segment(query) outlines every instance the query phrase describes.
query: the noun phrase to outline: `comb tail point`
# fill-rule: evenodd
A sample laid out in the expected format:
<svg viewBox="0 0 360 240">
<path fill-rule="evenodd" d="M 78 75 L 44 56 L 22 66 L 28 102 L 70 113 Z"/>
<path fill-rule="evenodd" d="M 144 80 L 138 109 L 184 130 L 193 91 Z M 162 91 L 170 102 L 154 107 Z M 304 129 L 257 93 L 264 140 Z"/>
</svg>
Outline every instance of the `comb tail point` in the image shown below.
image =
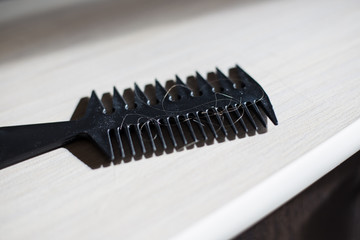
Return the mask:
<svg viewBox="0 0 360 240">
<path fill-rule="evenodd" d="M 273 109 L 272 108 L 268 110 L 267 111 L 269 119 L 273 122 L 274 125 L 278 125 L 278 121 Z"/>
<path fill-rule="evenodd" d="M 266 97 L 260 101 L 262 105 L 263 109 L 265 113 L 268 117 L 273 123 L 274 125 L 278 125 L 278 121 L 274 111 L 273 108 L 272 104 L 271 104 L 269 99 L 266 95 Z"/>
<path fill-rule="evenodd" d="M 267 116 L 273 123 L 274 125 L 278 125 L 278 121 L 276 116 L 269 98 L 265 92 L 259 84 L 248 74 L 238 65 L 236 63 L 236 68 L 238 71 L 238 73 L 244 83 L 248 85 L 253 85 L 255 88 L 255 86 L 263 92 L 263 96 L 261 100 L 260 101 L 262 105 L 263 109 Z"/>
</svg>

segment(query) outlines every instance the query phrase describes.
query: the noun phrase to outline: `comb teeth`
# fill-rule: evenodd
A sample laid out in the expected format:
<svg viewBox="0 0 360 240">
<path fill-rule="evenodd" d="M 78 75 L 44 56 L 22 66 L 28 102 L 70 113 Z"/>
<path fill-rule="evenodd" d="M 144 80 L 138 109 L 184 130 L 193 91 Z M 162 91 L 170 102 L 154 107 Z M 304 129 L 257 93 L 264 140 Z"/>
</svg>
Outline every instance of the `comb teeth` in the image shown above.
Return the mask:
<svg viewBox="0 0 360 240">
<path fill-rule="evenodd" d="M 195 77 L 197 85 L 198 95 L 194 95 L 195 90 L 186 85 L 176 74 L 175 81 L 175 87 L 178 99 L 172 101 L 168 91 L 155 79 L 155 96 L 157 100 L 156 104 L 150 105 L 150 97 L 141 90 L 137 84 L 134 85 L 134 109 L 128 109 L 128 105 L 114 86 L 113 97 L 113 114 L 107 114 L 103 105 L 94 92 L 92 93 L 84 119 L 92 119 L 91 130 L 86 132 L 110 159 L 115 159 L 109 132 L 114 130 L 117 144 L 122 158 L 126 156 L 125 144 L 127 145 L 131 155 L 146 154 L 149 150 L 158 151 L 157 141 L 163 150 L 168 148 L 168 144 L 164 136 L 167 135 L 172 146 L 176 147 L 201 140 L 207 141 L 211 135 L 215 138 L 228 136 L 229 130 L 237 136 L 240 131 L 247 132 L 251 129 L 257 131 L 260 126 L 267 128 L 267 117 L 277 126 L 277 120 L 268 96 L 256 81 L 238 66 L 236 66 L 237 80 L 241 82 L 241 87 L 235 87 L 238 85 L 218 69 L 216 69 L 217 80 L 220 87 L 219 92 L 215 92 L 214 87 L 197 72 Z"/>
</svg>

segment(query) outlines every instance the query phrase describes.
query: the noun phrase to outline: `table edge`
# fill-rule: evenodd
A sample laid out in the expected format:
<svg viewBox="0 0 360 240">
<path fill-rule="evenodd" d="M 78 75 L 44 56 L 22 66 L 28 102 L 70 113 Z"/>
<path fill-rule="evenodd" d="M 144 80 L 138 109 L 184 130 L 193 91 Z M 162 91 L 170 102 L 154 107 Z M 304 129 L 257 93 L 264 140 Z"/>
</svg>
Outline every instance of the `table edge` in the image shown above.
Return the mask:
<svg viewBox="0 0 360 240">
<path fill-rule="evenodd" d="M 360 134 L 355 134 L 360 132 L 360 118 L 353 123 L 315 148 L 296 160 L 284 167 L 268 178 L 261 182 L 232 201 L 204 218 L 195 224 L 176 235 L 173 239 L 228 239 L 233 237 L 242 232 L 261 219 L 279 207 L 333 169 L 355 153 L 360 149 Z M 337 150 L 335 153 L 333 149 Z"/>
</svg>

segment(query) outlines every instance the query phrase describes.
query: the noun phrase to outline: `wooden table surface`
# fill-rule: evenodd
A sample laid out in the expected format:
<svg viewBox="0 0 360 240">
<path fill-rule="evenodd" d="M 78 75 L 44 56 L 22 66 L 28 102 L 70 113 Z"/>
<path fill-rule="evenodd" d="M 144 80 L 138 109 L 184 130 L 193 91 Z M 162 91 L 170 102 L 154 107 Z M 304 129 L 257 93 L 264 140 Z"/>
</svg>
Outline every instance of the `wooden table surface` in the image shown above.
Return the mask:
<svg viewBox="0 0 360 240">
<path fill-rule="evenodd" d="M 247 2 L 187 1 L 183 4 L 156 1 L 152 4 L 139 1 L 135 3 L 91 2 L 57 10 L 43 12 L 0 22 L 0 126 L 69 120 L 80 98 L 90 95 L 92 88 L 99 94 L 111 92 L 114 85 L 120 90 L 132 87 L 135 80 L 142 88 L 156 78 L 163 83 L 177 74 L 183 79 L 197 71 L 204 75 L 218 67 L 224 72 L 238 63 L 262 85 L 270 97 L 279 120 L 279 126 L 270 125 L 267 133 L 195 148 L 96 169 L 92 169 L 63 147 L 0 171 L 0 232 L 3 239 L 165 239 L 169 238 L 190 239 L 221 239 L 231 237 L 242 231 L 285 202 L 360 149 L 360 1 L 320 1 L 263 1 Z"/>
</svg>

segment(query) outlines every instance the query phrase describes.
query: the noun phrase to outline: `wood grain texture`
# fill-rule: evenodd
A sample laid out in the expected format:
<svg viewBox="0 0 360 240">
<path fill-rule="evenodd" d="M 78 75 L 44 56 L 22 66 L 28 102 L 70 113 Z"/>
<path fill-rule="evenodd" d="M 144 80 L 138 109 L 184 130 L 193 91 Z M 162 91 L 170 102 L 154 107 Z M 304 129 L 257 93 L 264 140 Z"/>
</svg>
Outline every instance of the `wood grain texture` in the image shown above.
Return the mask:
<svg viewBox="0 0 360 240">
<path fill-rule="evenodd" d="M 165 13 L 154 12 L 146 21 L 155 21 L 144 28 L 137 28 L 133 31 L 117 32 L 81 42 L 74 39 L 74 44 L 63 45 L 59 48 L 50 48 L 37 54 L 21 54 L 16 58 L 8 54 L 10 61 L 2 60 L 0 67 L 0 126 L 65 120 L 69 119 L 80 98 L 86 96 L 94 89 L 100 94 L 110 91 L 115 84 L 119 90 L 131 87 L 135 81 L 141 86 L 152 82 L 155 77 L 164 82 L 176 73 L 181 77 L 192 75 L 196 69 L 204 74 L 217 66 L 224 71 L 237 62 L 262 85 L 271 99 L 279 120 L 279 127 L 270 126 L 267 133 L 203 147 L 177 152 L 94 170 L 85 165 L 65 149 L 59 149 L 0 171 L 0 231 L 3 239 L 80 239 L 164 239 L 175 236 L 254 187 L 344 129 L 360 118 L 360 5 L 358 1 L 264 1 L 251 4 L 235 3 L 229 6 L 198 15 L 172 21 L 157 22 L 158 16 Z M 32 31 L 20 33 L 8 26 L 6 36 L 1 33 L 6 49 L 21 47 L 15 40 L 13 46 L 10 40 L 25 38 Z M 67 23 L 62 27 L 42 29 L 44 37 L 65 32 L 73 26 Z M 250 204 L 259 204 L 273 197 L 269 195 Z M 280 186 L 271 192 L 275 195 L 284 189 Z M 348 143 L 339 141 L 339 148 Z M 41 38 L 32 41 L 46 42 Z"/>
</svg>

